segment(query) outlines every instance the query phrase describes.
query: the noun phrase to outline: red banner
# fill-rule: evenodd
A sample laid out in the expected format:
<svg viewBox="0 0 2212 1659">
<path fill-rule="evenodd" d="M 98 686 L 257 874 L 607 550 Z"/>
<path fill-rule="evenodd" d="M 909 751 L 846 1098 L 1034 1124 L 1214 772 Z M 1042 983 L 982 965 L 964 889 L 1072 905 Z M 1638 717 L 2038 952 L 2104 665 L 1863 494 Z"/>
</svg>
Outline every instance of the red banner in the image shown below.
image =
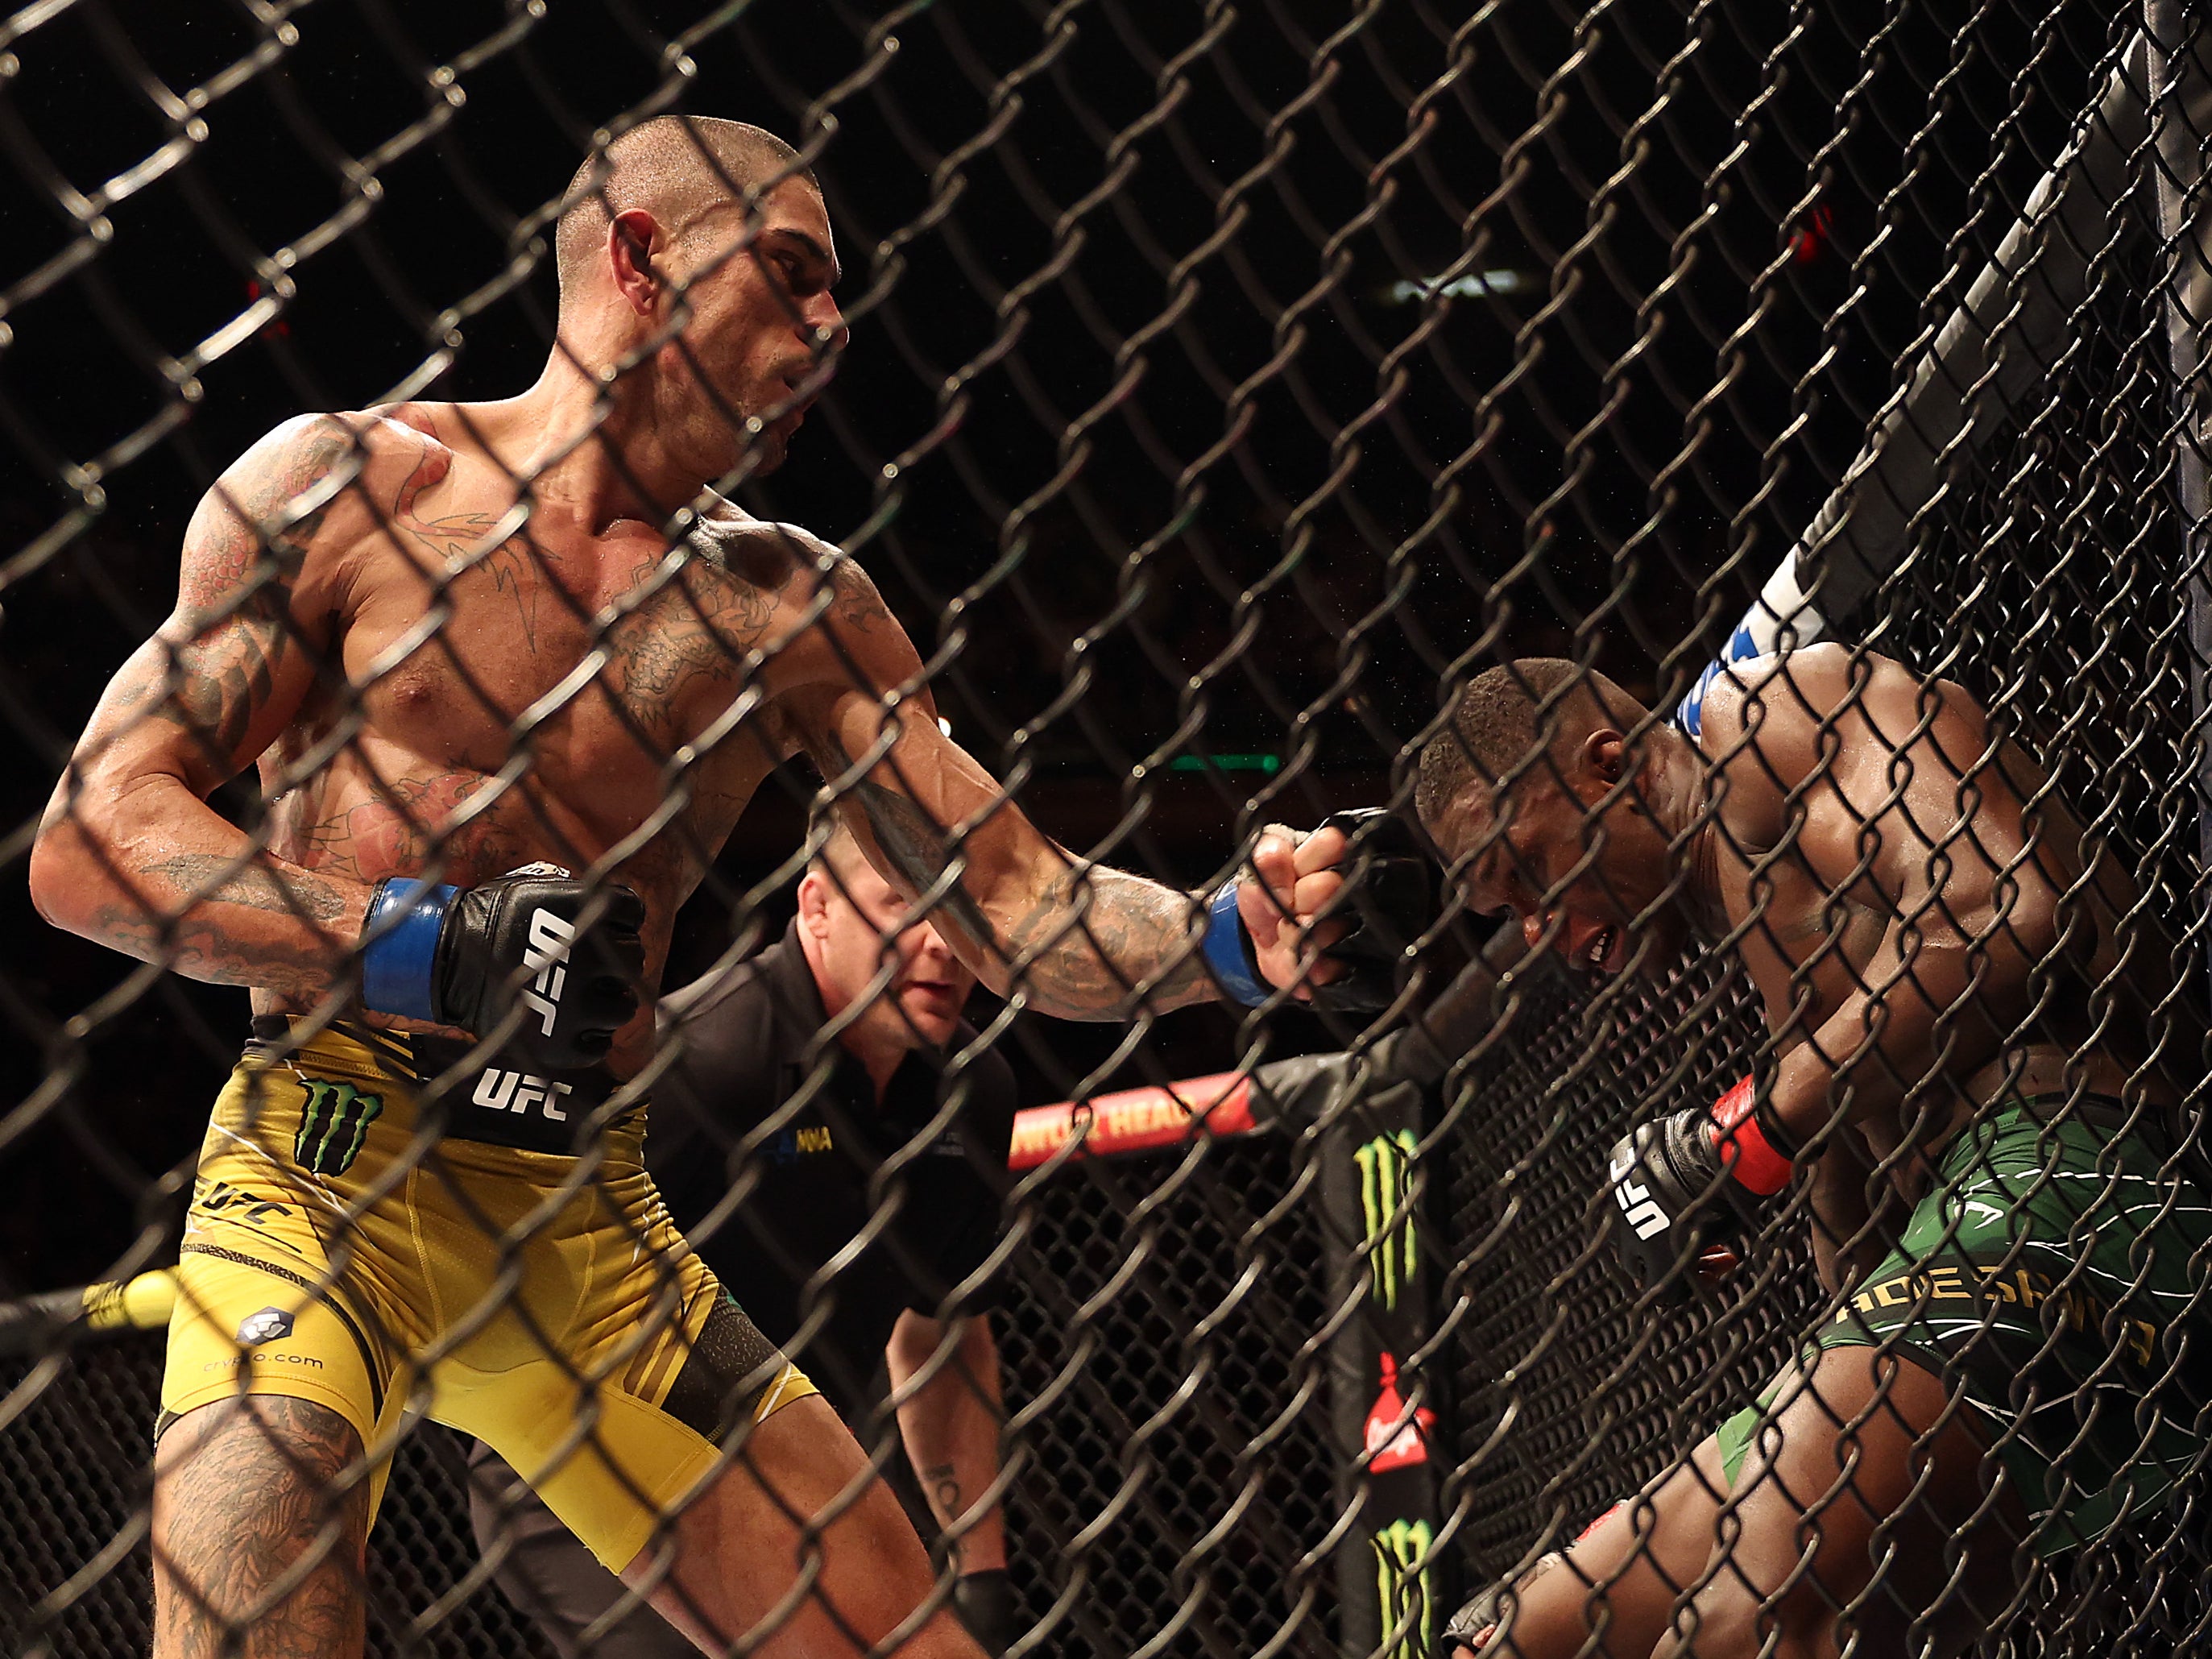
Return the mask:
<svg viewBox="0 0 2212 1659">
<path fill-rule="evenodd" d="M 1098 1096 L 1082 1103 L 1064 1103 L 1023 1109 L 1016 1116 L 1008 1163 L 1018 1172 L 1041 1165 L 1073 1140 L 1079 1156 L 1109 1156 L 1161 1149 L 1204 1133 L 1220 1138 L 1249 1133 L 1258 1127 L 1250 1111 L 1249 1076 L 1230 1072 L 1184 1079 L 1164 1087 L 1147 1087 Z"/>
</svg>

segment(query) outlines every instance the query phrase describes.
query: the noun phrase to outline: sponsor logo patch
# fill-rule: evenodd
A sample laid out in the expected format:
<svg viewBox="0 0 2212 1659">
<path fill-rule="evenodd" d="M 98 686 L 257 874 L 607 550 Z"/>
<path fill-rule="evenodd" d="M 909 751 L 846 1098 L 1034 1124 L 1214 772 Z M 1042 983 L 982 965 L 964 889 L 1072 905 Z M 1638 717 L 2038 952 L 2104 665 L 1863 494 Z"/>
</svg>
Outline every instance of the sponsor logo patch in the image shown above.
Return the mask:
<svg viewBox="0 0 2212 1659">
<path fill-rule="evenodd" d="M 1427 1436 L 1434 1428 L 1437 1413 L 1424 1407 L 1409 1413 L 1397 1386 L 1397 1371 L 1394 1356 L 1387 1352 L 1380 1355 L 1381 1389 L 1364 1424 L 1363 1445 L 1370 1456 L 1370 1471 L 1378 1474 L 1395 1469 L 1423 1464 L 1428 1461 Z"/>
<path fill-rule="evenodd" d="M 566 1122 L 569 1115 L 562 1108 L 565 1097 L 574 1093 L 574 1085 L 526 1073 L 489 1068 L 478 1076 L 471 1097 L 473 1103 L 494 1111 L 510 1111 L 527 1116 L 536 1108 L 550 1121 Z"/>
<path fill-rule="evenodd" d="M 360 1154 L 369 1123 L 380 1115 L 384 1106 L 380 1096 L 362 1091 L 350 1082 L 303 1076 L 300 1080 L 305 1093 L 295 1146 L 295 1162 L 312 1173 L 328 1177 L 343 1175 Z"/>
<path fill-rule="evenodd" d="M 1354 1155 L 1358 1171 L 1364 1231 L 1362 1247 L 1370 1258 L 1371 1296 L 1387 1310 L 1395 1310 L 1401 1291 L 1418 1275 L 1418 1239 L 1414 1224 L 1413 1161 L 1419 1139 L 1412 1129 L 1401 1129 L 1377 1137 L 1358 1148 Z"/>
<path fill-rule="evenodd" d="M 779 1166 L 793 1164 L 803 1157 L 834 1151 L 834 1143 L 830 1128 L 827 1126 L 807 1126 L 784 1129 L 767 1142 L 763 1149 L 770 1162 Z"/>
<path fill-rule="evenodd" d="M 1434 1552 L 1434 1533 L 1428 1522 L 1400 1519 L 1375 1532 L 1370 1540 L 1376 1559 L 1382 1640 L 1380 1654 L 1389 1659 L 1416 1659 L 1432 1651 L 1432 1589 L 1430 1569 Z"/>
<path fill-rule="evenodd" d="M 273 1306 L 265 1308 L 248 1316 L 238 1328 L 235 1340 L 241 1346 L 250 1348 L 289 1337 L 293 1333 L 295 1322 L 291 1314 Z"/>
</svg>

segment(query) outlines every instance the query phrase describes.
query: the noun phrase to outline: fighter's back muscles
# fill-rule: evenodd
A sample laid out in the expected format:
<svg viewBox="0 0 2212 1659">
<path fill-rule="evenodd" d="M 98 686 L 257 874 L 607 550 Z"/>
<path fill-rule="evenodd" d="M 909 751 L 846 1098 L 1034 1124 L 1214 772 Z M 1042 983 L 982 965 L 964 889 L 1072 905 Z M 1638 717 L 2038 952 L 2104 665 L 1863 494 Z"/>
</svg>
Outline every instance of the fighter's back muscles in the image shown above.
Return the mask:
<svg viewBox="0 0 2212 1659">
<path fill-rule="evenodd" d="M 253 763 L 296 717 L 327 662 L 350 603 L 349 552 L 372 528 L 356 481 L 375 466 L 379 437 L 332 416 L 306 416 L 280 427 L 247 452 L 204 497 L 185 532 L 176 611 L 109 684 L 48 808 L 31 861 L 31 890 L 40 912 L 55 923 L 201 980 L 260 987 L 312 1003 L 345 972 L 344 946 L 358 934 L 370 890 L 271 858 L 204 803 L 212 790 Z"/>
<path fill-rule="evenodd" d="M 2069 919 L 2060 902 L 2075 876 L 2074 848 L 2057 845 L 2057 814 L 2032 823 L 1979 708 L 1960 687 L 1917 678 L 1899 664 L 1825 645 L 1744 668 L 1739 683 L 1717 682 L 1702 743 L 1719 765 L 1721 858 L 1741 867 L 1723 883 L 1743 951 L 1784 1051 L 1773 1085 L 1772 1111 L 1802 1146 L 1826 1129 L 1838 1106 L 1856 1123 L 1892 1111 L 1910 1091 L 1942 1074 L 1960 1082 L 2000 1052 L 2027 1006 L 2030 977 L 2054 955 Z M 1832 1103 L 1831 1084 L 1848 1085 Z"/>
</svg>

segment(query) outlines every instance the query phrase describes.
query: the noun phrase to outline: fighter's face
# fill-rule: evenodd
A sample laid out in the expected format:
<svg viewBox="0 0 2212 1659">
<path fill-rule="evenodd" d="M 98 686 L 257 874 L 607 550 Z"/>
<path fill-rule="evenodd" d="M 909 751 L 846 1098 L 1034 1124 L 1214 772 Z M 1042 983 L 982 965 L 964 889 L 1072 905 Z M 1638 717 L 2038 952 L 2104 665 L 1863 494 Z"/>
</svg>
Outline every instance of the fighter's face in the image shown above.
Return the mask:
<svg viewBox="0 0 2212 1659">
<path fill-rule="evenodd" d="M 761 200 L 750 218 L 735 204 L 714 210 L 679 232 L 667 261 L 690 311 L 678 337 L 660 350 L 665 376 L 683 405 L 683 424 L 703 450 L 701 468 L 709 477 L 729 471 L 749 453 L 761 472 L 779 465 L 808 408 L 827 384 L 848 332 L 830 290 L 842 275 L 823 198 L 810 182 L 793 178 Z"/>
<path fill-rule="evenodd" d="M 1611 779 L 1571 774 L 1565 781 L 1532 772 L 1493 799 L 1482 785 L 1472 785 L 1447 806 L 1430 831 L 1455 870 L 1466 906 L 1477 914 L 1517 916 L 1531 951 L 1554 951 L 1580 971 L 1600 976 L 1615 975 L 1633 964 L 1655 969 L 1669 959 L 1682 943 L 1683 922 L 1668 897 L 1672 862 L 1666 840 L 1632 795 L 1614 796 Z"/>
<path fill-rule="evenodd" d="M 834 1015 L 860 1001 L 868 1004 L 860 1017 L 902 1046 L 941 1048 L 953 1037 L 975 981 L 933 927 L 926 923 L 902 927 L 909 907 L 892 887 L 864 864 L 848 873 L 841 894 L 836 883 L 817 872 L 807 878 L 813 896 L 801 896 L 807 925 L 816 928 L 825 1009 Z M 889 985 L 870 1000 L 866 994 L 888 962 L 892 974 Z"/>
</svg>

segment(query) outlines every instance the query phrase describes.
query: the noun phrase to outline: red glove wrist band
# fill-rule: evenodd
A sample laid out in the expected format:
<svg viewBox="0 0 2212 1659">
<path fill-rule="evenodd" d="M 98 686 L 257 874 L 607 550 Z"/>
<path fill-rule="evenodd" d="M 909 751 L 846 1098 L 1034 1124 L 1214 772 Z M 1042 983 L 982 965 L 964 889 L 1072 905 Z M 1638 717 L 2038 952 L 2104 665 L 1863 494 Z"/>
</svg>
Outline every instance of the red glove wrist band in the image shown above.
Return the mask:
<svg viewBox="0 0 2212 1659">
<path fill-rule="evenodd" d="M 1757 1092 L 1753 1078 L 1746 1077 L 1731 1088 L 1712 1106 L 1711 1117 L 1718 1131 L 1717 1144 L 1732 1178 L 1750 1191 L 1763 1197 L 1777 1194 L 1789 1185 L 1795 1170 L 1791 1160 L 1771 1143 L 1753 1115 Z"/>
</svg>

